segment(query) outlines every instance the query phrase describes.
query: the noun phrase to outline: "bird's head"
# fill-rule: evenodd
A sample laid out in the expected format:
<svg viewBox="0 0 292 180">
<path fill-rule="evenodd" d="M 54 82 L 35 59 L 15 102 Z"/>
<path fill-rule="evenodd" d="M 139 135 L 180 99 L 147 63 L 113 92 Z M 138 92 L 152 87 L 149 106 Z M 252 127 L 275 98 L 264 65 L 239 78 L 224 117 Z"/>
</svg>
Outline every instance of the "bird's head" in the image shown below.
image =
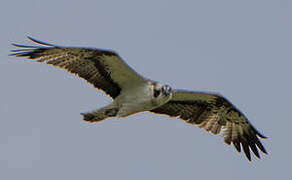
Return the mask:
<svg viewBox="0 0 292 180">
<path fill-rule="evenodd" d="M 155 82 L 153 83 L 152 84 L 152 93 L 153 101 L 158 104 L 160 105 L 164 104 L 170 100 L 172 98 L 173 92 L 170 86 L 168 85 L 163 84 Z"/>
</svg>

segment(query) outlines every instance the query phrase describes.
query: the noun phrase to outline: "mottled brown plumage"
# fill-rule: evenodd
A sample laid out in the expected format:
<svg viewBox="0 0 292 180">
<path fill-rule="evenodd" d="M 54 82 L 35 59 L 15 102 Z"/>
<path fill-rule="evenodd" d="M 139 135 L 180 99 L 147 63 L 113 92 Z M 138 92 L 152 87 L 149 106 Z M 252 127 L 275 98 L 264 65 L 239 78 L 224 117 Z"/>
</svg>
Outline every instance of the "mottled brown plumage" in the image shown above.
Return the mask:
<svg viewBox="0 0 292 180">
<path fill-rule="evenodd" d="M 118 54 L 112 51 L 90 48 L 75 48 L 58 46 L 42 42 L 29 37 L 30 40 L 43 46 L 32 46 L 13 44 L 13 45 L 22 49 L 12 50 L 14 56 L 23 57 L 45 63 L 62 68 L 84 79 L 95 87 L 102 90 L 113 98 L 113 102 L 107 106 L 88 113 L 82 113 L 84 121 L 91 122 L 99 122 L 110 117 L 125 117 L 143 111 L 149 111 L 154 113 L 163 114 L 173 117 L 177 117 L 187 122 L 198 126 L 214 134 L 222 133 L 225 142 L 230 146 L 231 142 L 239 153 L 242 148 L 248 160 L 251 160 L 250 149 L 256 157 L 260 158 L 259 150 L 266 154 L 267 152 L 258 138 L 267 138 L 256 130 L 242 113 L 226 99 L 220 95 L 216 94 L 178 90 L 173 91 L 171 87 L 142 77 L 132 69 L 122 60 Z"/>
<path fill-rule="evenodd" d="M 223 128 L 223 135 L 225 143 L 229 145 L 233 143 L 238 152 L 240 152 L 242 147 L 247 158 L 251 161 L 250 150 L 259 158 L 258 147 L 263 153 L 267 153 L 265 149 L 261 143 L 258 137 L 267 138 L 261 134 L 248 122 L 247 118 L 228 101 L 223 97 L 219 95 L 215 94 L 195 92 L 183 91 L 179 91 L 174 91 L 172 99 L 167 103 L 155 109 L 151 110 L 151 112 L 168 115 L 172 117 L 177 117 L 187 122 L 192 124 L 197 125 L 205 130 L 214 134 L 219 134 Z"/>
<path fill-rule="evenodd" d="M 130 83 L 132 79 L 127 77 L 135 73 L 130 67 L 126 65 L 119 55 L 112 51 L 90 48 L 79 48 L 63 47 L 50 44 L 39 41 L 32 38 L 28 37 L 32 41 L 44 46 L 29 46 L 25 45 L 13 44 L 14 46 L 19 47 L 23 49 L 12 50 L 14 56 L 21 57 L 28 57 L 28 59 L 37 60 L 37 62 L 44 62 L 51 65 L 65 69 L 70 72 L 77 75 L 82 78 L 86 80 L 95 87 L 102 90 L 113 98 L 115 98 L 120 94 L 121 88 L 124 84 L 126 82 Z M 122 71 L 115 71 L 114 77 L 115 75 L 119 81 L 114 81 L 111 73 L 112 69 L 109 68 L 120 69 L 118 68 L 126 69 L 125 73 L 118 73 Z M 118 63 L 112 63 L 112 61 L 116 61 Z"/>
</svg>

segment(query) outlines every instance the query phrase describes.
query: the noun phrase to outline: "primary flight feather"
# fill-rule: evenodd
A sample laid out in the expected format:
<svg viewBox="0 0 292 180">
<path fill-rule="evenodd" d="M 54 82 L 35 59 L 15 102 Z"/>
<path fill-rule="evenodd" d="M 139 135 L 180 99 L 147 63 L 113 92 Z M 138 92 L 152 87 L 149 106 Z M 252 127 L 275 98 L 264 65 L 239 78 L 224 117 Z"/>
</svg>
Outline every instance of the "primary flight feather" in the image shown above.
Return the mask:
<svg viewBox="0 0 292 180">
<path fill-rule="evenodd" d="M 248 160 L 251 160 L 250 149 L 256 157 L 260 158 L 259 150 L 266 154 L 267 153 L 259 138 L 267 138 L 257 131 L 240 111 L 226 99 L 220 95 L 209 93 L 180 90 L 174 90 L 169 86 L 143 77 L 126 64 L 118 54 L 112 51 L 92 48 L 79 48 L 58 46 L 42 42 L 28 36 L 28 38 L 41 46 L 33 46 L 14 44 L 13 45 L 21 49 L 12 50 L 13 56 L 24 57 L 65 69 L 70 72 L 84 79 L 95 87 L 103 91 L 113 99 L 112 103 L 104 107 L 94 111 L 85 113 L 81 113 L 85 121 L 90 122 L 98 122 L 110 117 L 125 117 L 140 112 L 147 111 L 179 118 L 189 123 L 196 125 L 214 134 L 218 134 L 223 130 L 224 143 L 233 144 L 239 153 L 242 148 Z"/>
</svg>

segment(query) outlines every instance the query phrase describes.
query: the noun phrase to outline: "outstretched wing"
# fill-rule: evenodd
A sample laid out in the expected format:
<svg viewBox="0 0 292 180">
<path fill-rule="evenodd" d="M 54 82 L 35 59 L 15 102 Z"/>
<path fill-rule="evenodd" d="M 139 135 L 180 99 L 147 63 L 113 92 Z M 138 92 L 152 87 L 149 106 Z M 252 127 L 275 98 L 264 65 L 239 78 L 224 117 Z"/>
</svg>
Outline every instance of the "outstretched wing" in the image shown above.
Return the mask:
<svg viewBox="0 0 292 180">
<path fill-rule="evenodd" d="M 117 97 L 120 93 L 122 89 L 126 87 L 130 84 L 136 83 L 145 82 L 144 78 L 142 77 L 128 66 L 121 58 L 119 55 L 112 51 L 103 50 L 99 49 L 87 48 L 79 48 L 63 47 L 50 44 L 39 41 L 32 38 L 28 37 L 32 41 L 43 46 L 29 46 L 25 45 L 13 44 L 15 46 L 21 48 L 21 49 L 12 50 L 13 54 L 10 55 L 21 57 L 28 57 L 28 59 L 37 60 L 37 62 L 43 62 L 65 69 L 70 72 L 79 76 L 87 81 L 95 87 L 102 90 L 113 98 Z"/>
<path fill-rule="evenodd" d="M 246 117 L 227 100 L 223 97 L 219 95 L 214 94 L 195 92 L 179 91 L 175 91 L 172 100 L 165 104 L 155 109 L 151 110 L 151 112 L 168 115 L 173 117 L 177 117 L 184 120 L 189 123 L 197 125 L 202 128 L 214 134 L 219 134 L 222 128 L 224 130 L 223 134 L 224 140 L 229 146 L 232 142 L 239 153 L 242 147 L 247 158 L 251 161 L 250 148 L 259 159 L 260 157 L 258 150 L 259 148 L 263 153 L 267 153 L 264 147 L 261 143 L 258 137 L 267 138 L 259 133 L 249 122 Z"/>
</svg>

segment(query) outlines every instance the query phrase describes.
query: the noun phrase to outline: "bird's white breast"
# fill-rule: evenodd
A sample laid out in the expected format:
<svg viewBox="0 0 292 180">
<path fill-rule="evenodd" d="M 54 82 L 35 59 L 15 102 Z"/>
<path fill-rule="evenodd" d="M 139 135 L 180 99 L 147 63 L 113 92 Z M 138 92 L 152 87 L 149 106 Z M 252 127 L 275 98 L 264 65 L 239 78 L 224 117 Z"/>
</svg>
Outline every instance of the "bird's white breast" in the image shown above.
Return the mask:
<svg viewBox="0 0 292 180">
<path fill-rule="evenodd" d="M 115 99 L 114 102 L 119 108 L 119 111 L 117 115 L 119 117 L 123 117 L 139 112 L 150 110 L 154 108 L 156 104 L 153 104 L 152 94 L 152 89 L 151 84 L 147 82 L 148 83 L 144 83 L 133 85 L 127 89 L 123 89 L 120 96 Z"/>
</svg>

